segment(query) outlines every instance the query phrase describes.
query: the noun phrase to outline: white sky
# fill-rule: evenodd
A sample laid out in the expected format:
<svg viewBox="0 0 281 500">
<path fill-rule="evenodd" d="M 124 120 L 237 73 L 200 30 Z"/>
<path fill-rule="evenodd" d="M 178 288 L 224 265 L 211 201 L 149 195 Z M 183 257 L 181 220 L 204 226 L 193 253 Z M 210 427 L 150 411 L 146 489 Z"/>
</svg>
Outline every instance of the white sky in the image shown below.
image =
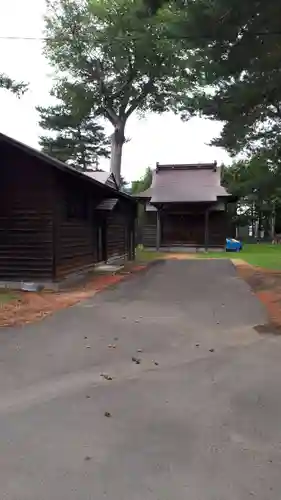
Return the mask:
<svg viewBox="0 0 281 500">
<path fill-rule="evenodd" d="M 162 116 L 150 114 L 140 121 L 135 114 L 128 122 L 125 136 L 131 139 L 125 145 L 122 166 L 122 175 L 129 181 L 139 178 L 148 166 L 154 167 L 157 161 L 161 163 L 182 163 L 211 161 L 228 162 L 230 157 L 222 150 L 205 145 L 220 131 L 220 124 L 197 118 L 184 123 L 176 116 L 171 113 L 167 113 Z M 4 72 L 14 79 L 29 82 L 29 90 L 20 100 L 7 91 L 0 90 L 0 131 L 33 147 L 38 148 L 38 138 L 40 131 L 38 124 L 38 116 L 34 106 L 41 105 L 47 105 L 50 101 L 49 91 L 52 85 L 51 70 L 42 54 L 42 42 L 38 41 L 8 40 L 0 39 L 0 72 Z M 0 0 L 0 37 L 10 36 L 29 37 L 43 37 L 43 17 L 45 10 L 45 0 Z M 100 166 L 107 171 L 109 167 L 108 160 L 102 160 Z"/>
</svg>

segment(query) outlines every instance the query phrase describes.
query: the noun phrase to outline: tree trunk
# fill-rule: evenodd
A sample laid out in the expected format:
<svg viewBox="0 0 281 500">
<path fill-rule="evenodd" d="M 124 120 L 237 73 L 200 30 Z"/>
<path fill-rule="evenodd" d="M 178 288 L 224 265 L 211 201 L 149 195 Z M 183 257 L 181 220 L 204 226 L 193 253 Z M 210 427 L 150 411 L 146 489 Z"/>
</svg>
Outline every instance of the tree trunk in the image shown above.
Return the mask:
<svg viewBox="0 0 281 500">
<path fill-rule="evenodd" d="M 260 241 L 262 234 L 262 229 L 263 215 L 261 205 L 261 203 L 259 203 L 258 212 L 258 237 Z"/>
<path fill-rule="evenodd" d="M 275 227 L 276 219 L 275 204 L 273 204 L 271 219 L 271 223 L 270 232 L 271 240 L 273 241 L 275 237 Z"/>
<path fill-rule="evenodd" d="M 255 217 L 255 204 L 253 200 L 252 205 L 252 212 L 251 216 L 252 222 L 252 236 L 254 239 L 256 235 L 255 232 L 256 234 L 255 228 L 256 230 Z"/>
<path fill-rule="evenodd" d="M 124 131 L 125 127 L 125 123 L 120 122 L 115 126 L 115 130 L 111 137 L 111 151 L 110 170 L 114 175 L 118 186 L 120 185 L 121 177 L 121 169 L 122 153 L 123 145 L 125 141 Z"/>
</svg>

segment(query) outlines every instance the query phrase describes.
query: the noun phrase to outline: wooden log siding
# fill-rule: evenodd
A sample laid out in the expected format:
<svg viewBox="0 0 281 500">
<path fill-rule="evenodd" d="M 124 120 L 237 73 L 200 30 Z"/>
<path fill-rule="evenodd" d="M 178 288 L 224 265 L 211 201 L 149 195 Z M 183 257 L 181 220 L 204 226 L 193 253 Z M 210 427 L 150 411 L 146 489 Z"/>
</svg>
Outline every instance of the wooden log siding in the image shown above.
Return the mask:
<svg viewBox="0 0 281 500">
<path fill-rule="evenodd" d="M 146 247 L 155 247 L 156 245 L 156 216 L 157 216 L 156 212 L 145 212 L 143 218 L 143 222 L 141 222 L 141 234 L 142 244 Z"/>
<path fill-rule="evenodd" d="M 0 194 L 0 280 L 21 280 L 52 279 L 52 267 L 53 263 L 52 246 L 53 217 L 52 198 L 53 179 L 51 170 L 47 167 L 28 155 L 17 151 L 9 145 L 1 143 L 1 171 Z"/>
<path fill-rule="evenodd" d="M 107 259 L 119 256 L 128 255 L 130 248 L 130 239 L 132 231 L 134 231 L 134 214 L 130 203 L 128 203 L 124 200 L 119 200 L 119 201 L 115 208 L 110 212 L 108 214 L 106 218 L 107 234 L 106 238 L 107 242 Z"/>
<path fill-rule="evenodd" d="M 127 230 L 127 221 L 125 215 L 121 213 L 116 213 L 112 212 L 107 219 L 107 259 L 117 256 L 121 256 L 127 253 Z"/>
<path fill-rule="evenodd" d="M 81 182 L 78 189 L 77 181 L 70 179 L 66 179 L 59 171 L 56 175 L 58 181 L 56 193 L 57 207 L 55 237 L 55 278 L 60 279 L 74 272 L 80 271 L 89 267 L 97 262 L 97 231 L 95 226 L 94 213 L 94 205 L 96 198 L 100 199 L 101 195 L 98 191 L 95 197 L 95 191 L 92 187 Z M 78 214 L 71 213 L 73 206 L 71 206 L 72 200 L 79 211 Z M 86 213 L 84 218 L 81 210 L 85 207 Z"/>
</svg>

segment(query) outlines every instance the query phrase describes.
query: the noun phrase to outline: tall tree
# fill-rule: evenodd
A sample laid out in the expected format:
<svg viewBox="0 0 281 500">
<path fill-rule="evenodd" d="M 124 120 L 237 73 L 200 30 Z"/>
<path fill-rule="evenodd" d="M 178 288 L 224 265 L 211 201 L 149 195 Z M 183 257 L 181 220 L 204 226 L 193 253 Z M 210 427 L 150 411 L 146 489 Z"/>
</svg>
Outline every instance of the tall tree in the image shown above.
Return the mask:
<svg viewBox="0 0 281 500">
<path fill-rule="evenodd" d="M 238 201 L 232 215 L 232 219 L 235 225 L 250 225 L 253 230 L 253 236 L 260 237 L 262 230 L 266 232 L 268 236 L 274 234 L 275 218 L 276 212 L 281 206 L 281 181 L 279 169 L 273 168 L 269 162 L 264 158 L 260 156 L 253 156 L 250 160 L 234 162 L 231 166 L 223 168 L 223 183 L 228 187 L 229 191 L 238 197 Z"/>
<path fill-rule="evenodd" d="M 261 150 L 275 157 L 280 156 L 281 146 L 280 138 L 281 126 L 281 34 L 280 30 L 281 4 L 276 0 L 268 0 L 264 2 L 257 0 L 197 0 L 188 4 L 188 16 L 185 17 L 178 35 L 190 37 L 194 42 L 194 59 L 193 72 L 196 83 L 195 93 L 192 99 L 187 99 L 183 111 L 187 115 L 198 111 L 206 116 L 223 122 L 223 133 L 213 144 L 224 147 L 233 154 L 243 151 L 250 155 Z"/>
<path fill-rule="evenodd" d="M 178 13 L 177 7 L 169 3 L 158 10 L 155 15 L 149 13 L 141 0 L 105 0 L 101 3 L 97 0 L 49 0 L 46 21 L 46 54 L 50 63 L 55 67 L 60 77 L 60 84 L 73 101 L 83 101 L 96 116 L 103 116 L 112 124 L 114 131 L 111 138 L 111 169 L 119 183 L 121 166 L 122 150 L 125 139 L 125 128 L 128 118 L 136 111 L 142 112 L 149 111 L 161 112 L 174 108 L 175 101 L 185 96 L 189 86 L 189 74 L 187 70 L 187 58 L 186 44 L 181 40 L 166 36 L 170 25 L 178 22 Z"/>
<path fill-rule="evenodd" d="M 48 130 L 49 134 L 40 137 L 40 143 L 42 150 L 48 154 L 68 163 L 76 168 L 83 170 L 88 170 L 98 167 L 99 157 L 109 157 L 110 149 L 110 143 L 102 128 L 97 122 L 92 113 L 84 114 L 82 102 L 80 109 L 74 109 L 70 101 L 63 100 L 63 95 L 59 95 L 57 88 L 55 96 L 60 98 L 60 103 L 46 108 L 42 107 L 37 108 L 40 114 L 40 125 L 44 130 Z"/>
</svg>

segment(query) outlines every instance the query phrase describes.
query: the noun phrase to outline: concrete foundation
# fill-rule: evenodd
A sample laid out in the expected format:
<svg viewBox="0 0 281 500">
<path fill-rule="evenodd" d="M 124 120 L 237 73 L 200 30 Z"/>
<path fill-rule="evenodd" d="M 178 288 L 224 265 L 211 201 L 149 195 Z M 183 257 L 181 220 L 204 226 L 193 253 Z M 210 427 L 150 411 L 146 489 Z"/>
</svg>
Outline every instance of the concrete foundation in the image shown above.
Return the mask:
<svg viewBox="0 0 281 500">
<path fill-rule="evenodd" d="M 0 289 L 19 290 L 29 292 L 52 291 L 57 292 L 78 286 L 82 284 L 93 277 L 98 273 L 112 273 L 117 272 L 122 269 L 126 260 L 126 255 L 113 257 L 106 262 L 101 262 L 95 265 L 89 266 L 85 269 L 70 274 L 60 281 L 46 281 L 42 280 L 32 281 L 30 279 L 22 280 L 0 280 Z"/>
</svg>

